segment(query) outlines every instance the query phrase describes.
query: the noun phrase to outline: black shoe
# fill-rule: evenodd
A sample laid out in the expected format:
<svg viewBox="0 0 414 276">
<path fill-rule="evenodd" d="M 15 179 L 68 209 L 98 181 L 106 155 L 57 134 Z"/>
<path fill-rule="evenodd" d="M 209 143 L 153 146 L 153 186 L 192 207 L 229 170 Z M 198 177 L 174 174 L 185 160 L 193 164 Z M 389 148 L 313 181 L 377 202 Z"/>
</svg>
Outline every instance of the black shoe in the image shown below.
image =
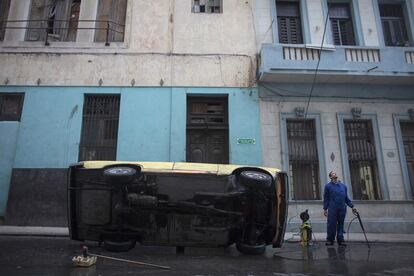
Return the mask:
<svg viewBox="0 0 414 276">
<path fill-rule="evenodd" d="M 327 241 L 325 244 L 325 245 L 330 246 L 331 246 L 335 243 L 332 241 Z"/>
<path fill-rule="evenodd" d="M 348 246 L 344 243 L 346 242 L 338 242 L 338 246 Z"/>
</svg>

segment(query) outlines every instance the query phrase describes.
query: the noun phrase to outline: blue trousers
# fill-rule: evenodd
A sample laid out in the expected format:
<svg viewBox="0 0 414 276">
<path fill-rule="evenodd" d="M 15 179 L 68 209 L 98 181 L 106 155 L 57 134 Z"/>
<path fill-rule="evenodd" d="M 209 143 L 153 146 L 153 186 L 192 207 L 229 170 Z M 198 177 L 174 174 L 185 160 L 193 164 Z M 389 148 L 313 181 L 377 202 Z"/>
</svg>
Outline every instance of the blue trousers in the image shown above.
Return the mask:
<svg viewBox="0 0 414 276">
<path fill-rule="evenodd" d="M 346 214 L 346 207 L 344 208 L 328 208 L 327 232 L 327 240 L 329 241 L 333 241 L 335 240 L 335 236 L 336 234 L 337 241 L 340 242 L 344 241 L 344 222 Z"/>
</svg>

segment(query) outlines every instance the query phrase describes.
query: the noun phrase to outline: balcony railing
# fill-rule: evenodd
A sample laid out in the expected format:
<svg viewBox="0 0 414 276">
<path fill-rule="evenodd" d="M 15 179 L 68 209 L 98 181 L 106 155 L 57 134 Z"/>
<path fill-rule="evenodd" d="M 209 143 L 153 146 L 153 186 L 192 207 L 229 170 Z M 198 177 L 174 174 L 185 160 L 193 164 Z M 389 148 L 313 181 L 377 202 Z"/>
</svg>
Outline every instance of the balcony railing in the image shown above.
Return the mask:
<svg viewBox="0 0 414 276">
<path fill-rule="evenodd" d="M 414 51 L 407 51 L 406 54 L 406 60 L 408 64 L 414 64 Z"/>
<path fill-rule="evenodd" d="M 26 30 L 25 41 L 44 41 L 45 46 L 49 46 L 51 41 L 76 41 L 76 34 L 78 30 L 94 30 L 95 32 L 103 32 L 103 36 L 97 40 L 97 36 L 95 34 L 95 41 L 105 41 L 105 45 L 109 46 L 111 42 L 119 42 L 123 41 L 125 30 L 125 25 L 113 21 L 93 20 L 55 20 L 16 20 L 0 21 L 0 22 L 3 27 L 3 32 L 7 32 L 7 30 Z M 79 22 L 82 25 L 94 25 L 93 27 L 79 26 Z M 33 33 L 34 33 L 38 36 L 32 37 Z"/>
<path fill-rule="evenodd" d="M 318 72 L 322 81 L 335 82 L 348 82 L 349 80 L 370 83 L 382 82 L 387 83 L 387 80 L 408 83 L 414 81 L 414 47 L 375 47 L 353 46 L 326 46 L 321 49 L 316 46 L 292 44 L 263 44 L 261 52 L 260 77 L 261 81 L 287 82 L 291 81 L 300 82 L 305 82 L 312 81 L 314 72 L 320 58 L 319 68 Z"/>
</svg>

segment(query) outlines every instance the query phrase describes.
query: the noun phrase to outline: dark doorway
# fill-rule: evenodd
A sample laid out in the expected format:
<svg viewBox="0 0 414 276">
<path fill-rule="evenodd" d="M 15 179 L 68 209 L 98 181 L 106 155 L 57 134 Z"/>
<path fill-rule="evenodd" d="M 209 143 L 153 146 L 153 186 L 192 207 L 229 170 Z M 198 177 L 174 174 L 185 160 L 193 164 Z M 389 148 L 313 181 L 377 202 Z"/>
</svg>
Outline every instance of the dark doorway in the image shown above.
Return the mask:
<svg viewBox="0 0 414 276">
<path fill-rule="evenodd" d="M 401 128 L 402 136 L 404 147 L 407 166 L 407 168 L 409 176 L 412 195 L 412 198 L 414 198 L 414 123 L 412 122 L 401 122 Z"/>
<path fill-rule="evenodd" d="M 229 163 L 228 138 L 228 103 L 227 96 L 217 97 L 203 97 L 189 96 L 187 99 L 187 113 L 186 156 L 187 162 L 208 163 L 226 164 Z"/>
</svg>

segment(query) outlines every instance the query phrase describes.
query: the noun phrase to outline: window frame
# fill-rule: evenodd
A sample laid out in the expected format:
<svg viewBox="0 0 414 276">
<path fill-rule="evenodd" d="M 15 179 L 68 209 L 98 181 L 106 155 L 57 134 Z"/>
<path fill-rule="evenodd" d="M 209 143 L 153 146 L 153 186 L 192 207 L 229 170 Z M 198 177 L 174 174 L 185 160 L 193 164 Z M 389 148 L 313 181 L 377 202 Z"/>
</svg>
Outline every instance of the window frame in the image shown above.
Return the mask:
<svg viewBox="0 0 414 276">
<path fill-rule="evenodd" d="M 27 28 L 25 32 L 24 40 L 28 42 L 49 41 L 49 35 L 60 35 L 59 40 L 53 42 L 76 42 L 79 24 L 80 16 L 80 12 L 83 0 L 63 0 L 64 3 L 59 4 L 56 9 L 56 14 L 60 13 L 59 14 L 63 16 L 63 18 L 55 18 L 52 20 L 46 16 L 49 13 L 43 10 L 42 18 L 39 26 L 35 25 L 31 27 L 31 21 L 27 21 Z M 72 7 L 75 2 L 79 2 L 80 9 L 77 19 L 72 21 L 71 15 Z M 35 6 L 33 1 L 30 1 L 29 7 L 29 11 L 27 16 L 28 20 L 32 20 L 32 11 Z M 43 26 L 46 21 L 50 22 L 54 22 L 54 24 L 57 24 L 57 32 L 53 28 Z M 35 34 L 38 33 L 38 39 L 30 39 L 33 31 L 33 29 Z M 76 27 L 71 27 L 71 22 L 76 22 Z M 70 35 L 71 30 L 76 30 L 75 34 L 71 36 Z M 52 33 L 47 32 L 47 34 L 44 32 L 47 27 Z M 44 3 L 49 0 L 40 0 Z M 35 29 L 40 27 L 45 29 Z M 46 36 L 48 37 L 46 40 Z M 59 21 L 64 20 L 66 21 Z M 65 29 L 58 29 L 63 28 Z"/>
<path fill-rule="evenodd" d="M 108 37 L 108 43 L 125 43 L 126 41 L 126 35 L 128 16 L 128 9 L 130 5 L 129 0 L 125 0 L 125 19 L 123 23 L 123 24 L 116 22 L 118 24 L 123 25 L 123 28 L 122 41 L 115 40 L 116 36 L 116 32 L 109 32 Z M 114 17 L 116 17 L 116 12 L 118 12 L 118 10 L 114 9 L 115 1 L 117 0 L 109 0 L 107 1 L 111 1 L 111 10 L 109 16 L 110 17 L 108 21 L 114 21 Z M 99 43 L 106 42 L 106 39 L 101 41 L 99 38 L 100 32 L 98 31 L 101 31 L 96 29 L 94 30 L 93 41 L 95 43 Z M 103 0 L 97 0 L 96 11 L 95 20 L 99 20 L 99 15 L 100 17 L 99 11 L 101 6 L 100 6 Z M 95 28 L 99 28 L 99 23 L 95 21 Z M 115 29 L 117 28 L 116 26 Z"/>
<path fill-rule="evenodd" d="M 354 35 L 355 45 L 335 45 L 335 47 L 343 47 L 364 46 L 365 44 L 363 30 L 361 20 L 361 14 L 359 8 L 358 1 L 352 0 L 322 0 L 323 4 L 324 19 L 324 23 L 329 10 L 328 5 L 330 3 L 349 3 L 350 12 L 352 19 Z M 326 41 L 330 44 L 334 44 L 333 37 L 332 29 L 331 28 L 331 24 L 329 23 L 326 30 L 327 34 L 326 37 Z"/>
<path fill-rule="evenodd" d="M 303 45 L 311 42 L 310 35 L 309 22 L 307 6 L 307 0 L 284 0 L 286 1 L 299 2 L 300 12 L 301 25 L 302 31 L 302 35 L 303 43 L 301 44 L 292 44 L 295 45 Z M 270 2 L 272 21 L 272 25 L 273 43 L 276 44 L 282 44 L 282 43 L 279 42 L 279 36 L 277 16 L 276 0 L 269 0 Z M 288 44 L 283 44 L 284 45 L 290 45 Z"/>
<path fill-rule="evenodd" d="M 118 112 L 117 117 L 118 121 L 117 126 L 116 140 L 113 146 L 114 152 L 114 158 L 113 162 L 117 160 L 119 137 L 119 127 L 121 111 L 121 102 L 122 98 L 120 93 L 84 93 L 83 96 L 82 119 L 81 123 L 80 136 L 78 150 L 78 162 L 90 160 L 88 159 L 84 160 L 81 158 L 83 154 L 82 147 L 100 147 L 98 146 L 93 146 L 87 145 L 86 141 L 83 140 L 86 135 L 85 131 L 89 131 L 90 129 L 87 130 L 85 126 L 84 126 L 87 115 L 85 114 L 87 99 L 89 97 L 93 97 L 97 98 L 99 97 L 103 98 L 118 97 Z M 105 118 L 99 118 L 100 121 L 108 122 L 102 119 L 109 119 L 104 117 Z M 104 128 L 102 137 L 105 137 L 105 128 Z M 103 160 L 101 159 L 92 159 L 95 160 Z M 97 119 L 95 118 L 91 117 L 93 119 Z M 109 140 L 111 139 L 106 139 Z"/>
<path fill-rule="evenodd" d="M 25 96 L 25 93 L 21 93 L 15 92 L 17 93 L 0 93 L 0 122 L 20 122 L 21 120 L 23 109 L 24 100 Z M 17 96 L 20 98 L 18 104 L 19 112 L 18 116 L 14 117 L 8 116 L 10 117 L 5 116 L 1 113 L 2 107 L 3 97 L 5 97 L 6 96 Z"/>
<path fill-rule="evenodd" d="M 373 0 L 374 11 L 376 20 L 376 24 L 378 31 L 378 37 L 381 47 L 412 47 L 414 43 L 414 14 L 413 9 L 414 9 L 413 5 L 411 1 L 403 0 Z M 379 8 L 380 4 L 398 4 L 402 5 L 404 21 L 405 26 L 409 44 L 408 46 L 386 46 L 384 36 L 384 31 L 382 26 L 382 22 Z"/>
<path fill-rule="evenodd" d="M 326 182 L 326 177 L 327 171 L 326 166 L 325 153 L 323 133 L 321 121 L 321 115 L 318 113 L 308 113 L 306 117 L 307 121 L 309 119 L 314 120 L 315 125 L 316 143 L 318 156 L 319 166 L 319 184 L 320 182 L 319 192 L 321 199 L 323 198 L 323 192 L 324 186 Z M 289 172 L 289 151 L 288 146 L 287 123 L 287 119 L 304 119 L 303 117 L 299 117 L 294 113 L 290 113 L 280 112 L 280 125 L 281 141 L 282 169 L 287 172 Z M 289 201 L 308 201 L 310 200 L 296 200 L 291 198 L 291 193 L 289 193 Z"/>
<path fill-rule="evenodd" d="M 411 188 L 406 158 L 405 154 L 404 143 L 403 143 L 401 127 L 400 123 L 403 122 L 414 122 L 409 116 L 410 115 L 402 114 L 393 114 L 393 120 L 396 139 L 399 156 L 400 165 L 401 169 L 404 189 L 405 195 L 406 200 L 413 200 L 412 193 Z"/>
<path fill-rule="evenodd" d="M 350 113 L 337 113 L 339 135 L 340 149 L 341 153 L 344 182 L 348 188 L 350 198 L 353 198 L 353 194 L 352 187 L 349 164 L 345 132 L 344 124 L 344 120 L 353 120 L 357 119 L 366 120 L 371 120 L 373 131 L 375 146 L 375 151 L 377 159 L 377 164 L 379 183 L 379 188 L 381 189 L 382 197 L 380 201 L 389 200 L 389 194 L 386 176 L 385 175 L 385 168 L 384 157 L 382 153 L 382 147 L 380 138 L 379 129 L 377 118 L 377 115 L 373 114 L 361 114 L 360 118 L 356 118 Z M 365 201 L 373 201 L 371 200 L 362 200 Z"/>
<path fill-rule="evenodd" d="M 191 13 L 198 14 L 223 14 L 223 0 L 219 0 L 220 2 L 220 6 L 219 4 L 220 10 L 219 12 L 205 12 L 207 11 L 201 12 L 202 11 L 196 12 L 195 9 L 195 0 L 192 0 L 191 3 Z M 209 0 L 204 0 L 206 1 L 206 5 L 204 6 L 208 7 L 207 3 L 208 3 Z"/>
<path fill-rule="evenodd" d="M 355 46 L 358 44 L 357 41 L 357 33 L 355 19 L 355 15 L 352 1 L 328 1 L 327 4 L 327 9 L 329 12 L 329 23 L 332 44 L 336 46 Z M 343 44 L 341 40 L 341 44 L 335 44 L 334 33 L 332 29 L 332 19 L 339 19 L 337 20 L 341 19 L 337 17 L 333 18 L 330 14 L 330 8 L 329 10 L 330 5 L 336 5 L 334 4 L 339 5 L 344 4 L 348 6 L 349 16 L 349 20 L 351 21 L 352 31 L 352 36 L 353 44 Z"/>
</svg>

